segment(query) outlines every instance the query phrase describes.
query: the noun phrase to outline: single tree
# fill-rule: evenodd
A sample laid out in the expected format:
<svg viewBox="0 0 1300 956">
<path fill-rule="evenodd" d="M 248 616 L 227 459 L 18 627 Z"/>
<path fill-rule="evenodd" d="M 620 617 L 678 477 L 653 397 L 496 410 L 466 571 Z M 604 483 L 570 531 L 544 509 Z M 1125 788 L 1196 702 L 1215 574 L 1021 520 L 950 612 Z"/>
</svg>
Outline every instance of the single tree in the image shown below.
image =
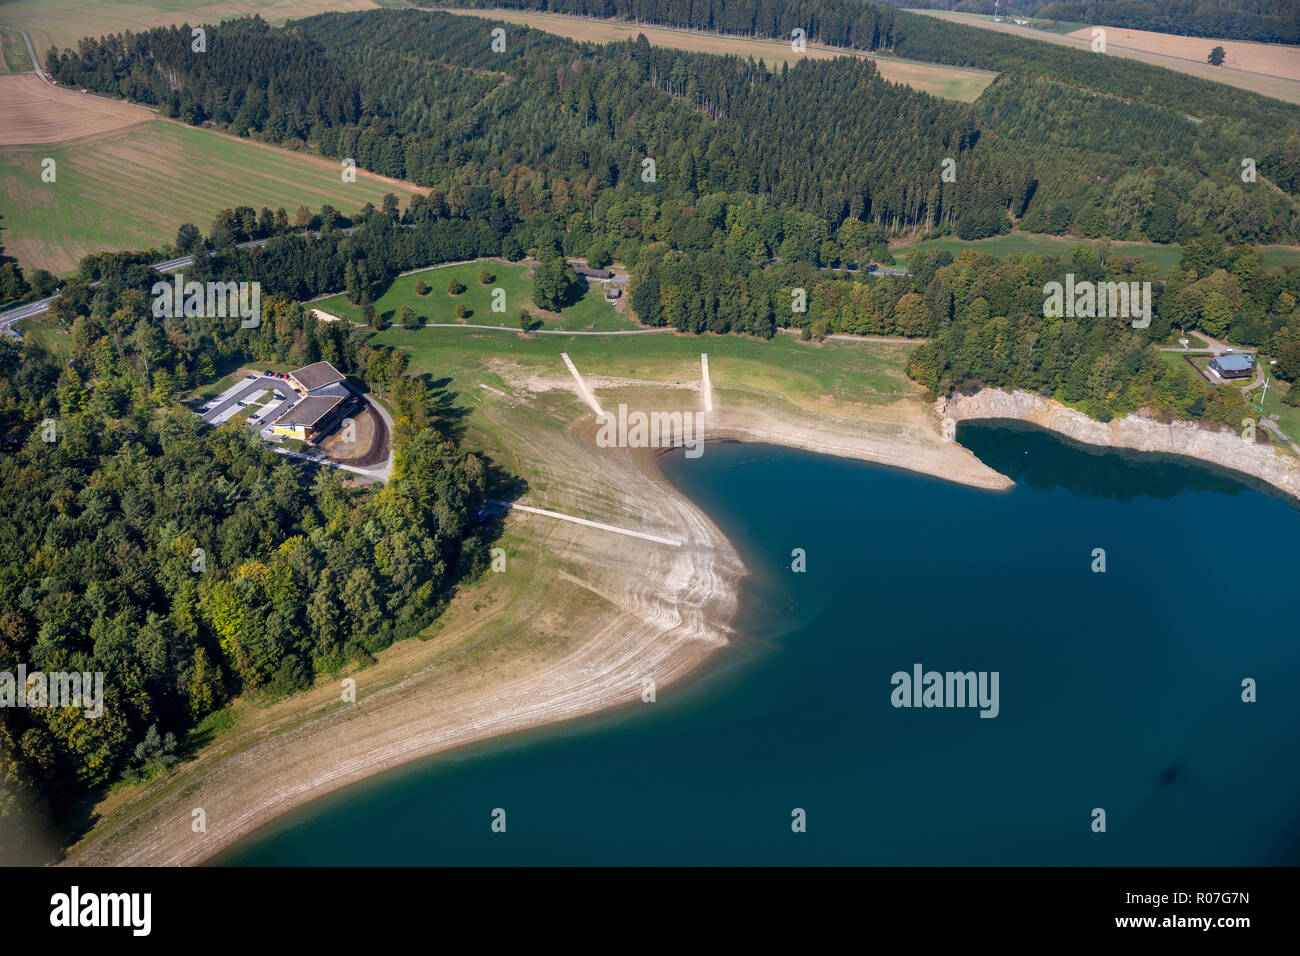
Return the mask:
<svg viewBox="0 0 1300 956">
<path fill-rule="evenodd" d="M 538 306 L 549 311 L 559 312 L 576 298 L 580 287 L 578 278 L 573 268 L 563 257 L 556 255 L 539 265 L 534 273 L 532 299 Z"/>
<path fill-rule="evenodd" d="M 400 311 L 400 323 L 402 328 L 410 330 L 416 328 L 418 323 L 416 315 L 413 309 L 408 305 L 403 305 Z"/>
<path fill-rule="evenodd" d="M 362 315 L 367 324 L 376 330 L 382 330 L 382 315 L 377 312 L 372 302 L 365 302 L 362 308 Z"/>
<path fill-rule="evenodd" d="M 58 287 L 58 280 L 53 274 L 43 269 L 34 269 L 28 278 L 32 292 L 39 298 L 44 298 L 52 294 Z"/>
<path fill-rule="evenodd" d="M 427 294 L 430 289 L 423 279 L 418 279 L 414 285 L 414 291 L 419 296 L 423 296 Z"/>
<path fill-rule="evenodd" d="M 177 233 L 176 244 L 178 251 L 188 254 L 193 252 L 202 245 L 202 236 L 196 225 L 187 222 L 180 226 Z"/>
<path fill-rule="evenodd" d="M 466 318 L 468 310 L 463 302 L 457 304 L 455 308 L 455 314 L 458 319 L 463 321 Z"/>
<path fill-rule="evenodd" d="M 533 321 L 530 313 L 526 309 L 521 311 L 519 317 L 519 325 L 522 332 L 526 333 L 530 331 Z"/>
<path fill-rule="evenodd" d="M 1224 63 L 1226 56 L 1226 50 L 1221 46 L 1215 46 L 1210 53 L 1208 57 L 1208 62 L 1212 65 L 1218 66 Z"/>
<path fill-rule="evenodd" d="M 457 296 L 464 292 L 466 288 L 464 284 L 460 282 L 454 275 L 449 281 L 447 287 L 447 291 L 450 295 Z"/>
<path fill-rule="evenodd" d="M 481 268 L 478 278 L 481 285 L 488 286 L 496 277 L 490 273 L 487 268 Z"/>
</svg>

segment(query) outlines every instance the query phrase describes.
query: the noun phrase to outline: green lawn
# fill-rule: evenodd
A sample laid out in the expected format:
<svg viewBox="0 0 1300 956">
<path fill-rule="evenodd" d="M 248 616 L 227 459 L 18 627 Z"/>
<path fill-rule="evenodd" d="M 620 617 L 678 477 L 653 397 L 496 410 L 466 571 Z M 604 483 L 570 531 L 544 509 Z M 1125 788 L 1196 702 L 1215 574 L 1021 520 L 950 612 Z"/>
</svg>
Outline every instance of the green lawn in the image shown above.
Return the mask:
<svg viewBox="0 0 1300 956">
<path fill-rule="evenodd" d="M 1161 352 L 1161 357 L 1165 364 L 1176 370 L 1181 374 L 1198 383 L 1203 392 L 1208 393 L 1210 387 L 1208 382 L 1192 368 L 1181 353 Z"/>
<path fill-rule="evenodd" d="M 1284 404 L 1282 400 L 1292 386 L 1285 382 L 1270 378 L 1268 389 L 1263 402 L 1264 416 L 1269 417 L 1275 413 L 1279 416 L 1276 424 L 1295 442 L 1300 444 L 1300 407 L 1295 407 Z"/>
<path fill-rule="evenodd" d="M 978 249 L 992 253 L 1001 258 L 1011 254 L 1039 253 L 1066 256 L 1073 246 L 1081 244 L 1096 245 L 1098 241 L 1068 236 L 1061 237 L 1013 232 L 1006 235 L 980 240 L 966 241 L 950 237 L 922 241 L 912 244 L 925 248 L 948 249 L 955 256 L 965 249 Z M 1140 256 L 1156 264 L 1162 276 L 1167 274 L 1181 259 L 1181 247 L 1175 244 L 1161 244 L 1145 242 L 1111 242 L 1112 252 L 1119 255 Z M 1300 248 L 1284 246 L 1259 246 L 1266 267 L 1300 265 Z M 908 245 L 895 250 L 895 266 L 904 266 Z"/>
<path fill-rule="evenodd" d="M 543 312 L 531 300 L 531 283 L 528 266 L 495 261 L 487 261 L 431 268 L 397 278 L 373 304 L 389 325 L 398 325 L 402 306 L 411 306 L 422 324 L 444 324 L 457 322 L 454 309 L 461 302 L 470 310 L 464 322 L 482 325 L 499 325 L 518 330 L 520 309 L 527 309 L 545 328 L 604 331 L 634 328 L 635 323 L 623 317 L 604 299 L 601 287 L 593 282 L 579 301 L 558 313 Z M 350 303 L 344 293 L 310 304 L 328 313 L 358 322 L 363 321 L 361 308 Z M 505 291 L 505 312 L 491 311 L 496 288 Z M 467 288 L 460 295 L 452 296 L 447 292 L 448 281 L 454 277 Z M 486 267 L 494 278 L 486 287 L 479 282 L 479 272 Z M 416 281 L 423 281 L 430 289 L 423 297 L 415 293 Z"/>
<path fill-rule="evenodd" d="M 38 343 L 54 354 L 60 356 L 71 356 L 73 349 L 72 337 L 61 329 L 46 314 L 41 317 L 23 320 L 16 325 L 24 340 Z"/>
</svg>

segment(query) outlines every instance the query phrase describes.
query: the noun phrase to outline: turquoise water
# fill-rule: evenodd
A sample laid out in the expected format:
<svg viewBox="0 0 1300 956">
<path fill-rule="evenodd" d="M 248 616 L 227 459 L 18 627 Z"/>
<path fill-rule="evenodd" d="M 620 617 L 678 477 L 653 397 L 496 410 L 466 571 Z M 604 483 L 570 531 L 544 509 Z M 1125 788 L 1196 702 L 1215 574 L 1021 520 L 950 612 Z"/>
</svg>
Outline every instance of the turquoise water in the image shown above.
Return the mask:
<svg viewBox="0 0 1300 956">
<path fill-rule="evenodd" d="M 1300 658 L 1295 617 L 1300 511 L 1288 502 L 1192 462 L 1087 450 L 1026 426 L 963 425 L 958 440 L 1018 484 L 1008 492 L 983 492 L 896 470 L 763 445 L 712 444 L 700 459 L 666 458 L 668 477 L 702 506 L 740 551 L 752 573 L 743 583 L 738 643 L 684 685 L 659 689 L 658 701 L 419 763 L 332 795 L 259 832 L 218 861 L 230 864 L 1294 864 L 1300 861 L 1300 765 L 1294 742 L 1300 722 Z M 927 670 L 999 673 L 999 714 L 990 720 L 971 708 L 894 708 L 890 675 L 919 663 Z M 1242 703 L 1241 681 L 1255 679 L 1259 702 Z M 789 570 L 793 548 L 807 552 L 807 572 Z M 1093 808 L 1106 810 L 1106 833 L 1091 832 Z M 506 810 L 506 833 L 491 832 L 493 809 Z M 806 810 L 807 832 L 791 831 L 793 809 Z M 1094 548 L 1106 550 L 1106 573 L 1092 573 Z"/>
</svg>

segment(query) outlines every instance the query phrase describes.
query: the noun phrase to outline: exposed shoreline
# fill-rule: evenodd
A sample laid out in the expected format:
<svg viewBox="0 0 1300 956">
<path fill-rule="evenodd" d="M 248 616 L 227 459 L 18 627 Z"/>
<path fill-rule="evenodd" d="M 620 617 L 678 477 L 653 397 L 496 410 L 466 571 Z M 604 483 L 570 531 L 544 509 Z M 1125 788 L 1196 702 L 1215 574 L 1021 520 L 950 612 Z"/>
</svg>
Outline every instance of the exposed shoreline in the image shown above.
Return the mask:
<svg viewBox="0 0 1300 956">
<path fill-rule="evenodd" d="M 681 547 L 656 544 L 534 514 L 511 512 L 508 528 L 537 558 L 529 580 L 494 604 L 492 573 L 457 597 L 444 616 L 447 625 L 427 641 L 411 639 L 386 650 L 376 666 L 356 673 L 357 703 L 340 703 L 337 682 L 328 682 L 257 717 L 257 722 L 213 744 L 172 777 L 135 791 L 109 808 L 108 819 L 68 853 L 71 865 L 196 865 L 212 859 L 263 827 L 343 787 L 424 758 L 638 703 L 646 678 L 654 681 L 656 693 L 693 674 L 731 642 L 745 567 L 736 550 L 701 508 L 676 489 L 661 472 L 656 450 L 598 449 L 591 414 L 570 426 L 541 432 L 516 409 L 504 405 L 495 423 L 507 429 L 510 446 L 527 449 L 538 489 L 520 501 L 682 541 Z M 1088 444 L 1183 455 L 1252 475 L 1300 499 L 1300 468 L 1294 460 L 1228 433 L 1137 418 L 1103 424 L 1040 396 L 988 390 L 935 403 L 937 417 L 913 402 L 859 420 L 788 405 L 738 401 L 730 394 L 708 418 L 708 440 L 755 441 L 883 464 L 991 490 L 1006 489 L 1012 482 L 939 433 L 940 418 L 1026 421 Z M 573 390 L 569 380 L 531 380 L 530 392 L 544 401 Z M 525 632 L 482 655 L 478 648 L 512 626 Z M 612 380 L 592 383 L 606 393 L 655 384 Z M 207 833 L 195 834 L 190 827 L 196 807 L 206 814 Z M 678 387 L 671 394 L 694 405 L 696 390 Z M 575 403 L 561 395 L 558 403 L 568 413 Z"/>
<path fill-rule="evenodd" d="M 1030 423 L 1082 443 L 1111 449 L 1184 456 L 1260 480 L 1300 504 L 1300 461 L 1268 444 L 1246 441 L 1232 429 L 1211 429 L 1181 419 L 1166 423 L 1137 414 L 1103 423 L 1053 400 L 1027 392 L 984 389 L 974 394 L 940 398 L 934 405 L 939 417 L 957 420 L 1000 419 Z"/>
<path fill-rule="evenodd" d="M 447 625 L 428 641 L 410 639 L 385 650 L 376 666 L 356 673 L 357 703 L 341 703 L 337 680 L 254 715 L 256 723 L 219 739 L 171 776 L 104 803 L 106 819 L 67 852 L 70 865 L 195 865 L 211 859 L 273 821 L 347 785 L 433 755 L 639 702 L 645 678 L 653 679 L 657 692 L 693 673 L 730 642 L 744 566 L 736 550 L 702 510 L 667 481 L 652 450 L 598 449 L 592 415 L 562 430 L 541 431 L 508 406 L 494 423 L 511 431 L 509 445 L 527 456 L 537 486 L 565 488 L 563 505 L 553 495 L 528 493 L 521 501 L 683 541 L 678 549 L 544 517 L 512 511 L 508 525 L 538 557 L 538 570 L 500 606 L 478 614 L 480 604 L 493 605 L 494 573 L 457 596 L 444 616 Z M 709 438 L 765 442 L 897 466 L 983 488 L 1002 489 L 1012 483 L 956 444 L 941 442 L 937 423 L 919 406 L 866 421 L 816 413 L 791 405 L 760 410 L 746 402 L 709 412 Z M 479 647 L 513 626 L 522 631 L 506 646 L 480 656 Z M 534 394 L 547 401 L 572 382 L 534 382 Z M 194 809 L 203 808 L 207 832 L 194 834 L 191 824 Z M 692 390 L 675 393 L 693 401 Z"/>
</svg>

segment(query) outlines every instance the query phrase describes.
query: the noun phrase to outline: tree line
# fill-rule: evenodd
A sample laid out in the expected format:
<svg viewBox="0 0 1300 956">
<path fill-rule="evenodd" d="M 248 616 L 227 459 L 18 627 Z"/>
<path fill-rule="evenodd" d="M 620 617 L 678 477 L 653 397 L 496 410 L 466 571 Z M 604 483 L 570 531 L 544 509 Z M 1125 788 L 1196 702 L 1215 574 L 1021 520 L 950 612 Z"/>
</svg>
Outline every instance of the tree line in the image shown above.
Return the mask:
<svg viewBox="0 0 1300 956">
<path fill-rule="evenodd" d="M 855 218 L 897 234 L 914 230 L 973 239 L 1007 232 L 1016 222 L 1028 230 L 1169 242 L 1216 230 L 1235 242 L 1293 241 L 1300 233 L 1300 112 L 1217 84 L 1172 83 L 1169 71 L 970 29 L 971 44 L 951 53 L 1005 71 L 973 105 L 946 102 L 885 82 L 870 63 L 846 57 L 771 71 L 752 61 L 658 49 L 640 39 L 596 48 L 514 26 L 505 53 L 491 52 L 488 26 L 477 19 L 405 10 L 326 15 L 298 22 L 291 33 L 250 18 L 213 27 L 210 54 L 192 54 L 182 27 L 83 42 L 77 52 L 50 53 L 49 68 L 62 80 L 139 98 L 189 118 L 293 148 L 309 147 L 380 173 L 424 184 L 495 186 L 514 174 L 568 179 L 571 193 L 641 195 L 692 202 L 709 193 L 753 193 L 825 220 L 829 231 Z M 908 35 L 935 44 L 952 40 L 931 34 L 936 22 L 922 16 Z M 1243 183 L 1243 157 L 1249 157 L 1259 181 Z M 323 93 L 320 75 L 331 77 L 331 90 Z"/>
<path fill-rule="evenodd" d="M 387 254 L 364 221 L 356 235 L 286 236 L 267 244 L 270 251 L 224 249 L 186 270 L 186 280 L 266 278 L 261 324 L 246 330 L 237 319 L 155 318 L 148 302 L 157 275 L 136 253 L 92 256 L 58 298 L 71 340 L 71 356 L 51 354 L 34 341 L 0 343 L 0 670 L 104 672 L 103 716 L 91 720 L 76 708 L 0 708 L 0 808 L 10 852 L 47 812 L 56 819 L 89 794 L 125 776 L 148 775 L 176 758 L 176 745 L 241 692 L 285 695 L 348 666 L 363 664 L 391 642 L 418 633 L 436 618 L 456 584 L 486 567 L 486 527 L 475 518 L 485 501 L 486 465 L 440 429 L 428 384 L 406 374 L 407 353 L 369 345 L 364 329 L 317 321 L 283 289 L 333 283 L 334 262 Z M 387 402 L 394 415 L 395 474 L 381 490 L 367 492 L 347 484 L 332 469 L 315 469 L 271 453 L 241 420 L 211 429 L 177 396 L 245 363 L 305 363 L 327 360 Z M 407 251 L 433 249 L 449 234 L 432 227 L 402 231 Z M 466 251 L 452 238 L 434 254 L 455 255 Z"/>
</svg>

